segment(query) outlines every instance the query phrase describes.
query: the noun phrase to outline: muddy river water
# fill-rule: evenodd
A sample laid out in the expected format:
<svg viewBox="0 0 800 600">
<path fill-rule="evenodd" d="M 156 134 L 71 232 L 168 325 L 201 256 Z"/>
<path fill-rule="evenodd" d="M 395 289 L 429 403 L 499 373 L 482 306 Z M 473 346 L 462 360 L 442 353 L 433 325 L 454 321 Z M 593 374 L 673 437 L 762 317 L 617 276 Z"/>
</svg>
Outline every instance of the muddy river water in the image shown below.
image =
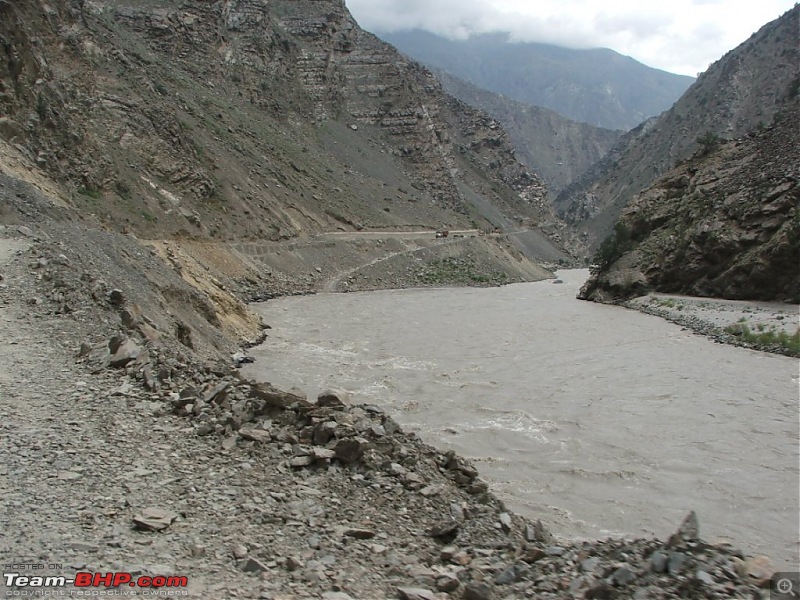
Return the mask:
<svg viewBox="0 0 800 600">
<path fill-rule="evenodd" d="M 511 509 L 546 522 L 557 535 L 574 538 L 624 535 L 669 536 L 689 510 L 696 509 L 704 539 L 731 542 L 749 554 L 767 554 L 779 568 L 798 564 L 800 519 L 798 361 L 794 359 L 717 344 L 660 319 L 629 310 L 574 300 L 587 271 L 560 272 L 565 284 L 543 282 L 488 289 L 431 289 L 319 295 L 275 300 L 256 306 L 272 329 L 266 343 L 252 352 L 257 361 L 245 373 L 285 388 L 298 387 L 314 397 L 327 386 L 350 389 L 355 401 L 381 405 L 409 430 L 442 449 L 451 448 L 472 459 Z"/>
</svg>

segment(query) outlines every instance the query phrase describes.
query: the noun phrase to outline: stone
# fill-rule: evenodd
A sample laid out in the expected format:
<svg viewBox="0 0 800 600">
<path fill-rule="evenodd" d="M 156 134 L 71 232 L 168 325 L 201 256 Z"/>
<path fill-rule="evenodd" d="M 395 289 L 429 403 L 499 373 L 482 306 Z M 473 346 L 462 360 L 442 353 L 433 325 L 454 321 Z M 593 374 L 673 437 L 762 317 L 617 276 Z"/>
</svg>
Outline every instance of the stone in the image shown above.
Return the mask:
<svg viewBox="0 0 800 600">
<path fill-rule="evenodd" d="M 294 468 L 300 468 L 312 465 L 314 461 L 313 457 L 309 455 L 305 455 L 303 456 L 296 456 L 291 458 L 289 462 L 290 466 Z"/>
<path fill-rule="evenodd" d="M 300 560 L 292 556 L 290 556 L 285 559 L 285 566 L 288 571 L 296 571 L 304 566 Z"/>
<path fill-rule="evenodd" d="M 662 573 L 666 572 L 667 568 L 668 558 L 669 558 L 667 554 L 663 552 L 658 551 L 653 553 L 650 559 L 650 570 L 656 573 Z"/>
<path fill-rule="evenodd" d="M 376 532 L 371 530 L 359 528 L 351 528 L 344 531 L 344 536 L 351 537 L 358 539 L 370 539 L 376 536 Z"/>
<path fill-rule="evenodd" d="M 508 585 L 512 584 L 517 581 L 518 575 L 516 568 L 512 566 L 499 573 L 495 578 L 494 581 L 496 585 Z"/>
<path fill-rule="evenodd" d="M 499 514 L 499 518 L 502 530 L 507 533 L 511 531 L 512 521 L 511 517 L 508 513 L 504 512 Z"/>
<path fill-rule="evenodd" d="M 125 303 L 126 299 L 125 295 L 123 291 L 119 289 L 112 289 L 107 295 L 108 302 L 113 306 L 117 307 L 121 307 Z"/>
<path fill-rule="evenodd" d="M 716 582 L 713 576 L 706 572 L 702 570 L 698 570 L 695 575 L 696 579 L 706 585 L 711 586 L 715 584 Z"/>
<path fill-rule="evenodd" d="M 544 552 L 549 556 L 560 556 L 564 555 L 566 551 L 565 548 L 558 546 L 550 546 L 545 548 Z"/>
<path fill-rule="evenodd" d="M 667 570 L 670 575 L 676 575 L 680 573 L 687 557 L 683 554 L 678 552 L 671 552 L 670 555 L 667 567 Z"/>
<path fill-rule="evenodd" d="M 320 461 L 329 461 L 333 459 L 336 455 L 335 451 L 327 448 L 321 447 L 314 447 L 311 451 L 311 455 L 315 460 Z"/>
<path fill-rule="evenodd" d="M 454 539 L 458 533 L 459 523 L 453 519 L 449 519 L 432 526 L 428 532 L 431 537 L 437 538 L 448 539 L 446 538 Z"/>
<path fill-rule="evenodd" d="M 119 368 L 124 367 L 141 356 L 143 352 L 143 350 L 133 339 L 127 338 L 119 345 L 109 358 L 109 365 L 114 368 Z"/>
<path fill-rule="evenodd" d="M 247 428 L 243 428 L 238 431 L 238 434 L 242 439 L 259 443 L 269 443 L 272 439 L 271 435 L 268 431 L 261 429 Z"/>
<path fill-rule="evenodd" d="M 429 590 L 421 588 L 403 587 L 399 587 L 397 590 L 398 597 L 402 600 L 437 600 L 436 594 Z"/>
<path fill-rule="evenodd" d="M 249 557 L 246 562 L 242 565 L 241 570 L 245 572 L 250 573 L 258 574 L 269 570 L 265 564 L 255 558 Z"/>
<path fill-rule="evenodd" d="M 427 498 L 435 496 L 441 494 L 445 489 L 443 485 L 439 484 L 433 484 L 422 488 L 419 492 L 422 496 Z"/>
<path fill-rule="evenodd" d="M 627 585 L 636 580 L 637 576 L 631 569 L 626 566 L 621 566 L 613 572 L 610 578 L 612 583 L 615 585 L 622 586 Z"/>
<path fill-rule="evenodd" d="M 308 406 L 308 403 L 305 397 L 280 390 L 268 383 L 256 383 L 251 386 L 249 393 L 250 397 L 264 401 L 268 406 L 285 409 L 295 405 Z"/>
<path fill-rule="evenodd" d="M 756 581 L 761 581 L 770 579 L 776 572 L 769 558 L 765 556 L 756 556 L 743 561 L 739 561 L 735 563 L 735 570 L 740 577 L 746 577 Z"/>
<path fill-rule="evenodd" d="M 435 583 L 437 591 L 450 592 L 457 590 L 461 584 L 459 580 L 453 573 L 444 573 L 436 577 Z"/>
<path fill-rule="evenodd" d="M 140 322 L 142 314 L 141 308 L 135 304 L 120 310 L 120 316 L 123 326 L 129 329 L 133 329 L 137 327 Z"/>
<path fill-rule="evenodd" d="M 325 445 L 332 439 L 335 437 L 335 433 L 338 425 L 335 421 L 325 421 L 316 425 L 314 429 L 313 440 L 314 444 L 321 445 Z"/>
<path fill-rule="evenodd" d="M 353 439 L 345 439 L 339 440 L 334 448 L 336 458 L 342 462 L 348 464 L 356 463 L 363 455 L 365 450 L 364 445 L 357 437 Z"/>
<path fill-rule="evenodd" d="M 482 581 L 480 582 L 470 582 L 465 588 L 462 596 L 463 600 L 492 600 L 494 596 L 490 585 Z"/>
<path fill-rule="evenodd" d="M 233 449 L 236 445 L 238 439 L 238 435 L 233 435 L 226 437 L 223 441 L 221 445 L 223 450 L 229 450 Z"/>
<path fill-rule="evenodd" d="M 536 542 L 545 545 L 553 544 L 553 536 L 539 519 L 535 523 L 526 525 L 525 532 L 525 539 L 529 542 Z"/>
<path fill-rule="evenodd" d="M 149 507 L 144 509 L 141 513 L 133 517 L 132 520 L 136 528 L 147 531 L 159 531 L 167 528 L 179 517 L 175 513 L 155 507 Z"/>
<path fill-rule="evenodd" d="M 204 392 L 202 398 L 204 402 L 208 403 L 212 403 L 220 402 L 224 397 L 224 393 L 226 389 L 230 386 L 230 382 L 224 382 L 222 383 L 211 387 Z"/>
<path fill-rule="evenodd" d="M 248 548 L 244 544 L 238 543 L 240 544 L 235 544 L 230 547 L 230 551 L 233 557 L 238 560 L 244 559 L 248 553 Z"/>
<path fill-rule="evenodd" d="M 344 408 L 349 404 L 350 398 L 349 392 L 341 389 L 329 389 L 319 394 L 317 401 L 318 406 L 327 407 L 340 409 Z"/>
<path fill-rule="evenodd" d="M 343 592 L 328 591 L 322 594 L 322 600 L 355 600 L 351 596 Z"/>
</svg>

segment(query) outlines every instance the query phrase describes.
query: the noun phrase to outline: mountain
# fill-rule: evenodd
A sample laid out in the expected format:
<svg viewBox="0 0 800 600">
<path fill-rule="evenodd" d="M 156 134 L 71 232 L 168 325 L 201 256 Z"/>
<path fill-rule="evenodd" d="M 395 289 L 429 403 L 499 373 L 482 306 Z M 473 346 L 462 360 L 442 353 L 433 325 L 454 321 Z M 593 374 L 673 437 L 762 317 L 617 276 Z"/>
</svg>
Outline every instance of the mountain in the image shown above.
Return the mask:
<svg viewBox="0 0 800 600">
<path fill-rule="evenodd" d="M 654 290 L 695 296 L 800 302 L 800 185 L 796 176 L 800 169 L 800 112 L 796 96 L 776 117 L 772 124 L 737 141 L 726 142 L 700 153 L 658 179 L 656 183 L 634 198 L 624 210 L 612 235 L 601 246 L 596 258 L 598 270 L 581 291 L 582 299 L 617 300 Z"/>
<path fill-rule="evenodd" d="M 568 119 L 551 110 L 511 100 L 502 95 L 479 88 L 444 71 L 433 69 L 436 75 L 448 93 L 468 104 L 479 108 L 497 119 L 509 134 L 519 160 L 542 178 L 547 186 L 550 197 L 554 199 L 557 194 L 605 156 L 614 146 L 623 132 L 596 127 Z"/>
<path fill-rule="evenodd" d="M 482 34 L 463 40 L 450 40 L 425 31 L 415 30 L 404 32 L 378 32 L 381 38 L 397 46 L 401 51 L 431 67 L 446 71 L 481 88 L 502 94 L 513 100 L 550 109 L 573 120 L 609 129 L 627 130 L 669 108 L 692 83 L 694 78 L 669 73 L 648 67 L 631 58 L 607 49 L 574 50 L 546 44 L 509 42 L 507 34 Z"/>
<path fill-rule="evenodd" d="M 611 231 L 618 217 L 631 199 L 676 165 L 692 157 L 707 141 L 740 139 L 750 133 L 770 125 L 774 117 L 789 104 L 797 102 L 799 51 L 797 41 L 799 8 L 795 7 L 776 20 L 764 26 L 746 41 L 709 67 L 670 110 L 626 134 L 609 154 L 576 182 L 560 193 L 556 201 L 557 209 L 572 223 L 585 231 L 595 248 Z"/>
</svg>

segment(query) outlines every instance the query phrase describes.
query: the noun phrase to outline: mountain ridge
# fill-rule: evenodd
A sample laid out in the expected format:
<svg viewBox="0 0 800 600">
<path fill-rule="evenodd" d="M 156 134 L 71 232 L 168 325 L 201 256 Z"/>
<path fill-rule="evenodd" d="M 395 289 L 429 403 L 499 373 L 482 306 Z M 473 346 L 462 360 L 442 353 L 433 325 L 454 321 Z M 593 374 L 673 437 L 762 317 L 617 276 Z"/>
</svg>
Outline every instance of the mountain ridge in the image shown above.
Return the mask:
<svg viewBox="0 0 800 600">
<path fill-rule="evenodd" d="M 694 79 L 669 73 L 643 65 L 634 59 L 608 49 L 576 50 L 545 44 L 509 42 L 507 34 L 481 34 L 465 40 L 450 40 L 422 30 L 408 32 L 379 32 L 379 36 L 398 47 L 401 51 L 430 66 L 448 72 L 481 88 L 502 94 L 514 100 L 551 109 L 572 120 L 610 129 L 631 129 L 646 119 L 669 108 Z"/>
</svg>

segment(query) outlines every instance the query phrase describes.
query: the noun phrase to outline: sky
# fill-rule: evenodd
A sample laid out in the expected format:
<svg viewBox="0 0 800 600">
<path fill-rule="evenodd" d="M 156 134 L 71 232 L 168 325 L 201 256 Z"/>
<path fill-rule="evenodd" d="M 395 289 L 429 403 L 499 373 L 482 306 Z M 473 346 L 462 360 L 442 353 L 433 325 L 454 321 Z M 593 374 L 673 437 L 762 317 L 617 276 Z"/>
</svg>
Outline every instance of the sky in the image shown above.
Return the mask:
<svg viewBox="0 0 800 600">
<path fill-rule="evenodd" d="M 514 41 L 540 42 L 575 48 L 606 47 L 632 57 L 649 66 L 680 74 L 695 76 L 745 40 L 767 22 L 772 21 L 794 6 L 794 0 L 452 0 L 346 0 L 347 6 L 363 28 L 375 32 L 420 28 L 451 38 L 462 39 L 476 33 L 508 32 Z"/>
</svg>

